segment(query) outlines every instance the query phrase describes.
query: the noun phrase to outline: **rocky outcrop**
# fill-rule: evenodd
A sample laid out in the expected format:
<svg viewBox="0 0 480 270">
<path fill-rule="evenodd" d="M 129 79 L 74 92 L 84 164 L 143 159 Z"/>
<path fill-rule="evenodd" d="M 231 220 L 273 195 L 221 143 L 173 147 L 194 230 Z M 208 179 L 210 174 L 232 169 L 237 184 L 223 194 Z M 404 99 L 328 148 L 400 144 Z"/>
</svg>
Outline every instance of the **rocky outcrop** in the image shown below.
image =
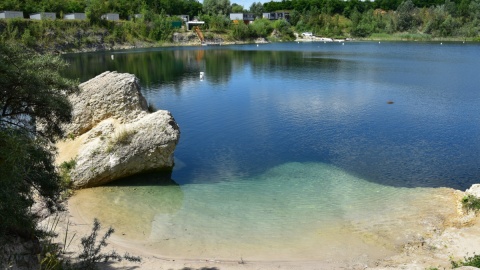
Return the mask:
<svg viewBox="0 0 480 270">
<path fill-rule="evenodd" d="M 472 195 L 478 198 L 480 198 L 480 184 L 473 184 L 470 188 L 465 191 L 466 195 Z"/>
<path fill-rule="evenodd" d="M 171 170 L 174 164 L 173 155 L 180 133 L 178 126 L 169 111 L 161 110 L 150 113 L 145 99 L 141 94 L 138 79 L 133 75 L 114 72 L 106 72 L 80 85 L 80 93 L 69 97 L 73 106 L 73 121 L 64 128 L 68 138 L 57 144 L 59 152 L 57 163 L 69 162 L 76 164 L 70 172 L 72 183 L 77 188 L 101 185 L 114 180 L 142 172 L 156 170 Z"/>
</svg>

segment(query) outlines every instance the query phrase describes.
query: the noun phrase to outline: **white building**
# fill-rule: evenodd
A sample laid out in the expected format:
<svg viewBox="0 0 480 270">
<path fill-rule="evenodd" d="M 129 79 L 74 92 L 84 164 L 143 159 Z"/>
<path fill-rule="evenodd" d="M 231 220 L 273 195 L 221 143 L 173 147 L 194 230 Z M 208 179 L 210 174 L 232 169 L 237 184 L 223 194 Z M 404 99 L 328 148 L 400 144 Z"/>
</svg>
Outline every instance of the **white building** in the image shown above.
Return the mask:
<svg viewBox="0 0 480 270">
<path fill-rule="evenodd" d="M 23 12 L 21 11 L 3 11 L 1 12 L 0 13 L 0 19 L 5 19 L 20 18 L 24 18 L 23 16 Z"/>
<path fill-rule="evenodd" d="M 30 19 L 37 20 L 48 19 L 55 20 L 56 18 L 56 14 L 52 12 L 41 12 L 43 13 L 38 13 L 32 14 L 30 15 Z"/>
<path fill-rule="evenodd" d="M 112 21 L 119 21 L 119 14 L 115 13 L 106 13 L 108 14 L 103 14 L 101 17 L 102 19 Z"/>
<path fill-rule="evenodd" d="M 235 21 L 243 21 L 247 24 L 255 20 L 255 15 L 251 13 L 230 13 L 230 20 Z"/>
<path fill-rule="evenodd" d="M 276 11 L 278 12 L 263 13 L 263 18 L 265 18 L 271 20 L 277 20 L 284 19 L 288 21 L 290 18 L 290 13 L 287 11 Z"/>
<path fill-rule="evenodd" d="M 203 21 L 188 21 L 187 23 L 186 21 L 187 29 L 187 30 L 191 30 L 196 26 L 202 26 L 206 23 Z"/>
<path fill-rule="evenodd" d="M 86 18 L 86 17 L 85 13 L 72 13 L 64 15 L 64 19 L 69 20 L 85 20 Z"/>
</svg>

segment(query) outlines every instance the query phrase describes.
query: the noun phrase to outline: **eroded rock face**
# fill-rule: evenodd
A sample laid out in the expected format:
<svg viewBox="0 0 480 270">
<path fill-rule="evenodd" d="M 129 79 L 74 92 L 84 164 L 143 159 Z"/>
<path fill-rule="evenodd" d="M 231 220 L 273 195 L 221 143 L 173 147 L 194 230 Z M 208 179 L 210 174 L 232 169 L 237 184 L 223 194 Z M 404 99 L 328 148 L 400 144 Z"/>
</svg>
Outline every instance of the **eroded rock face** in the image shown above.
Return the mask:
<svg viewBox="0 0 480 270">
<path fill-rule="evenodd" d="M 66 134 L 80 135 L 86 132 L 102 121 L 109 118 L 113 118 L 123 123 L 133 120 L 144 115 L 147 111 L 147 102 L 140 92 L 139 80 L 133 74 L 122 74 L 115 72 L 105 72 L 90 80 L 79 85 L 81 90 L 79 94 L 76 94 L 69 97 L 73 105 L 73 119 L 66 129 Z"/>
<path fill-rule="evenodd" d="M 102 185 L 111 181 L 138 173 L 155 170 L 171 170 L 174 164 L 173 155 L 180 133 L 179 129 L 173 117 L 168 111 L 162 110 L 151 113 L 147 112 L 147 102 L 141 94 L 137 78 L 133 75 L 114 72 L 106 72 L 80 85 L 81 93 L 70 97 L 73 105 L 73 122 L 64 128 L 69 138 L 57 144 L 59 155 L 57 159 L 58 164 L 67 161 L 75 160 L 75 166 L 70 174 L 74 186 L 78 188 Z"/>
</svg>

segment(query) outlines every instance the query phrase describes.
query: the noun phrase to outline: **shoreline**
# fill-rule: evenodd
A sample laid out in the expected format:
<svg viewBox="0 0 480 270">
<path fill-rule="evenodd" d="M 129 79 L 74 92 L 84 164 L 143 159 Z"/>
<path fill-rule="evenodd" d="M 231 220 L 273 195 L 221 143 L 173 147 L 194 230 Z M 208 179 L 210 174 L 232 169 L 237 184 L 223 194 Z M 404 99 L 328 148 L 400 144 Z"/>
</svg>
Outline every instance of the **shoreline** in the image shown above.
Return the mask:
<svg viewBox="0 0 480 270">
<path fill-rule="evenodd" d="M 308 38 L 300 38 L 290 41 L 272 41 L 260 42 L 256 40 L 234 41 L 227 41 L 213 47 L 218 47 L 234 45 L 265 44 L 272 43 L 297 42 L 307 42 L 330 43 L 353 42 L 447 42 L 480 43 L 480 41 L 470 38 L 458 38 L 454 37 L 438 38 L 427 38 L 423 37 L 411 38 L 407 38 L 400 36 L 379 37 L 371 36 L 373 37 L 361 38 L 350 38 L 338 39 L 322 37 Z M 174 42 L 158 43 L 150 43 L 142 42 L 138 44 L 116 44 L 112 46 L 107 46 L 88 48 L 79 48 L 72 51 L 58 51 L 59 54 L 75 54 L 80 53 L 103 52 L 121 51 L 122 50 L 158 48 L 179 47 L 204 47 L 198 40 L 193 42 L 186 42 L 178 43 Z M 206 47 L 212 47 L 212 45 Z"/>
<path fill-rule="evenodd" d="M 191 258 L 183 256 L 164 256 L 153 251 L 147 242 L 130 241 L 122 236 L 119 232 L 113 234 L 108 241 L 109 245 L 102 252 L 114 250 L 121 254 L 128 253 L 134 256 L 139 256 L 143 259 L 141 263 L 133 263 L 126 261 L 100 264 L 101 269 L 121 269 L 126 268 L 153 269 L 180 269 L 184 268 L 197 269 L 207 268 L 218 269 L 300 269 L 411 269 L 427 269 L 433 267 L 449 267 L 451 258 L 456 260 L 480 250 L 480 241 L 475 241 L 480 234 L 479 218 L 473 214 L 463 213 L 460 200 L 465 193 L 460 191 L 449 189 L 453 195 L 448 201 L 457 204 L 458 215 L 450 217 L 444 221 L 444 228 L 434 229 L 432 233 L 425 233 L 419 236 L 417 240 L 411 241 L 401 248 L 394 255 L 376 259 L 361 256 L 347 261 L 339 261 L 334 258 L 326 260 L 299 260 L 288 258 L 284 260 L 254 259 L 243 258 L 233 259 L 219 259 L 215 258 L 207 259 Z M 68 254 L 77 254 L 81 251 L 79 244 L 80 238 L 90 234 L 93 221 L 85 220 L 75 204 L 68 200 L 65 212 L 60 213 L 60 220 L 57 230 L 58 235 L 57 240 L 61 243 L 68 226 L 68 235 L 76 234 L 75 238 L 67 248 Z M 102 225 L 100 236 L 105 231 L 106 225 Z"/>
</svg>

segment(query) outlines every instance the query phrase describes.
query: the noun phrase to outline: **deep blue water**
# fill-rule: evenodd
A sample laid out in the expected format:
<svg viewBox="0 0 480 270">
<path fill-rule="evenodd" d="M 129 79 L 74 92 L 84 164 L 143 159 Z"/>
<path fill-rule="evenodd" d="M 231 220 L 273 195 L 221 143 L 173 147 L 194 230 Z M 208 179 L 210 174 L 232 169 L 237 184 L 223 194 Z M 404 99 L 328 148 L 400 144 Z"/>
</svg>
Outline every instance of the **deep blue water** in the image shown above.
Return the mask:
<svg viewBox="0 0 480 270">
<path fill-rule="evenodd" d="M 196 183 L 219 183 L 254 178 L 275 167 L 292 162 L 328 164 L 368 181 L 396 187 L 448 187 L 464 189 L 480 180 L 480 44 L 457 43 L 348 42 L 342 43 L 282 43 L 259 45 L 146 49 L 109 52 L 65 55 L 72 66 L 66 75 L 86 80 L 107 70 L 133 73 L 139 77 L 145 97 L 158 108 L 171 111 L 181 129 L 181 138 L 175 154 L 177 161 L 171 178 L 180 185 Z M 205 73 L 204 79 L 200 80 L 200 71 Z"/>
</svg>

